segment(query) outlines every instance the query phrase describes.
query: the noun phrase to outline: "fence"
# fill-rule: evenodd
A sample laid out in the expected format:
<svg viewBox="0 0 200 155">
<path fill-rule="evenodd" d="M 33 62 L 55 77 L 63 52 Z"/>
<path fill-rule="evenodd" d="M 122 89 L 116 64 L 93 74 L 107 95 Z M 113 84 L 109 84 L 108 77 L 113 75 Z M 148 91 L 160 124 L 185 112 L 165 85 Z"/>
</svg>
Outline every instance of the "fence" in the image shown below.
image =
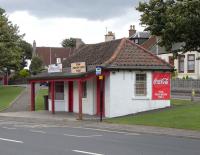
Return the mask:
<svg viewBox="0 0 200 155">
<path fill-rule="evenodd" d="M 171 90 L 174 91 L 192 91 L 194 89 L 195 91 L 199 91 L 200 93 L 200 80 L 188 79 L 189 80 L 177 79 L 173 79 L 171 82 Z"/>
<path fill-rule="evenodd" d="M 28 83 L 27 79 L 21 78 L 22 79 L 9 80 L 9 85 L 16 85 L 27 84 Z"/>
</svg>

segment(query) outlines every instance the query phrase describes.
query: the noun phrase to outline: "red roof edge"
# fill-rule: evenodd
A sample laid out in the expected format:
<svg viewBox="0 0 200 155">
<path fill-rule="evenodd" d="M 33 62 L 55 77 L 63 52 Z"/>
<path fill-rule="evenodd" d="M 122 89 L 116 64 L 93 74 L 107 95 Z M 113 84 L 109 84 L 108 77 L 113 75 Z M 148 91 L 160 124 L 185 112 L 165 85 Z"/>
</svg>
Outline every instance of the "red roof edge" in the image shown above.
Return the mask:
<svg viewBox="0 0 200 155">
<path fill-rule="evenodd" d="M 113 62 L 116 58 L 120 52 L 123 46 L 126 42 L 126 38 L 122 38 L 122 39 L 120 43 L 113 53 L 111 57 L 105 62 L 102 64 L 107 65 Z"/>
</svg>

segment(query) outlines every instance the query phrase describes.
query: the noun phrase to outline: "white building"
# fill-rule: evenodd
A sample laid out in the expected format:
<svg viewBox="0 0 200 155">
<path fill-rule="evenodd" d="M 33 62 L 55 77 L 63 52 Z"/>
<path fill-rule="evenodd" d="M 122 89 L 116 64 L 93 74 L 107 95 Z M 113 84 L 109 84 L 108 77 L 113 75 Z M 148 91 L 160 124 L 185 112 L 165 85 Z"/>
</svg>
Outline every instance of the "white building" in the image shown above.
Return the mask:
<svg viewBox="0 0 200 155">
<path fill-rule="evenodd" d="M 114 117 L 137 113 L 154 109 L 169 107 L 170 105 L 170 73 L 173 69 L 173 67 L 150 52 L 130 41 L 126 39 L 120 39 L 96 44 L 86 45 L 80 49 L 63 63 L 64 68 L 62 72 L 52 73 L 43 73 L 40 75 L 30 78 L 29 80 L 31 84 L 31 106 L 33 111 L 35 108 L 35 94 L 34 87 L 36 82 L 49 82 L 49 111 L 55 112 L 60 111 L 79 113 L 80 118 L 82 114 L 99 115 L 102 111 L 105 117 Z M 82 68 L 81 63 L 76 63 L 80 66 L 75 68 L 79 73 L 71 73 L 70 67 L 72 63 L 76 62 L 86 62 L 86 72 L 82 73 L 80 68 Z M 96 66 L 101 66 L 102 70 L 103 80 L 95 75 L 95 70 Z M 101 109 L 101 96 L 103 100 Z M 101 87 L 102 89 L 102 97 L 101 94 Z M 102 87 L 100 86 L 102 81 Z"/>
<path fill-rule="evenodd" d="M 158 44 L 158 38 L 154 36 L 153 35 L 150 39 L 145 42 L 144 43 L 142 46 L 158 56 L 167 62 L 174 66 L 174 67 L 176 71 L 178 79 L 179 78 L 186 78 L 186 77 L 194 79 L 200 79 L 200 53 L 196 51 L 189 51 L 185 53 L 179 52 L 178 54 L 179 56 L 175 59 L 173 59 L 173 54 L 166 51 L 167 50 L 163 47 L 160 47 Z M 181 47 L 181 44 L 177 44 L 172 47 L 176 49 Z"/>
</svg>

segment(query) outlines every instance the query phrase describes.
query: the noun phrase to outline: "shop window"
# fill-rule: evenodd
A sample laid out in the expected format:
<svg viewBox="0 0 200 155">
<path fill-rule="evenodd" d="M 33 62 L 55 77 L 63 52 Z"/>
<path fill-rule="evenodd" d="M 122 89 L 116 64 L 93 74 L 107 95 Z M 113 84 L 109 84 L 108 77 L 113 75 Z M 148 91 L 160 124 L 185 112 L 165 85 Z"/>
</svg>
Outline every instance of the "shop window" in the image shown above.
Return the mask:
<svg viewBox="0 0 200 155">
<path fill-rule="evenodd" d="M 135 96 L 146 96 L 147 92 L 147 86 L 146 88 L 147 82 L 146 74 L 139 73 L 141 74 L 136 74 L 135 89 Z"/>
<path fill-rule="evenodd" d="M 82 91 L 83 89 L 82 96 L 83 98 L 87 98 L 87 81 L 84 81 L 82 84 Z"/>
<path fill-rule="evenodd" d="M 64 100 L 64 82 L 55 82 L 55 99 L 58 100 Z"/>
<path fill-rule="evenodd" d="M 180 55 L 178 59 L 179 61 L 179 65 L 178 70 L 179 68 L 179 73 L 184 73 L 184 60 L 185 56 L 184 55 Z"/>
<path fill-rule="evenodd" d="M 188 73 L 194 73 L 195 71 L 195 55 L 193 54 L 188 54 L 188 55 L 187 59 L 188 57 L 187 62 L 187 67 Z"/>
</svg>

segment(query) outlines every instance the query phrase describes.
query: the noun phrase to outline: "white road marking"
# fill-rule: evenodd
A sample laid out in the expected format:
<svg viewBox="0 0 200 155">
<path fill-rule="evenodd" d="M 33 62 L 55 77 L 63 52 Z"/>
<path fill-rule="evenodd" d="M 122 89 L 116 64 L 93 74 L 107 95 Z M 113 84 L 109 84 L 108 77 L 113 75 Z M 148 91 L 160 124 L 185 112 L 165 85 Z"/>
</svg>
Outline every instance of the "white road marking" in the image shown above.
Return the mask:
<svg viewBox="0 0 200 155">
<path fill-rule="evenodd" d="M 94 153 L 85 151 L 75 150 L 71 150 L 74 152 L 82 153 L 82 154 L 95 155 L 103 155 L 105 154 Z"/>
<path fill-rule="evenodd" d="M 122 134 L 126 134 L 135 135 L 133 134 L 137 135 L 135 134 L 140 135 L 139 133 L 124 132 L 122 131 L 117 131 L 102 129 L 94 128 L 80 127 L 72 127 L 75 128 L 83 129 L 90 130 L 99 131 L 113 133 Z"/>
<path fill-rule="evenodd" d="M 0 140 L 5 141 L 18 143 L 23 143 L 25 142 L 14 140 L 10 139 L 0 138 Z"/>
<path fill-rule="evenodd" d="M 15 130 L 17 128 L 7 127 L 2 127 L 2 128 L 10 130 Z"/>
<path fill-rule="evenodd" d="M 30 130 L 31 132 L 38 133 L 46 134 L 46 132 L 39 130 Z"/>
<path fill-rule="evenodd" d="M 81 138 L 85 138 L 98 137 L 99 137 L 103 135 L 93 135 L 83 136 L 77 135 L 67 134 L 63 134 L 66 136 L 74 137 Z"/>
<path fill-rule="evenodd" d="M 133 135 L 137 136 L 142 134 L 136 133 L 128 133 L 124 135 L 132 135 L 135 136 Z"/>
</svg>

